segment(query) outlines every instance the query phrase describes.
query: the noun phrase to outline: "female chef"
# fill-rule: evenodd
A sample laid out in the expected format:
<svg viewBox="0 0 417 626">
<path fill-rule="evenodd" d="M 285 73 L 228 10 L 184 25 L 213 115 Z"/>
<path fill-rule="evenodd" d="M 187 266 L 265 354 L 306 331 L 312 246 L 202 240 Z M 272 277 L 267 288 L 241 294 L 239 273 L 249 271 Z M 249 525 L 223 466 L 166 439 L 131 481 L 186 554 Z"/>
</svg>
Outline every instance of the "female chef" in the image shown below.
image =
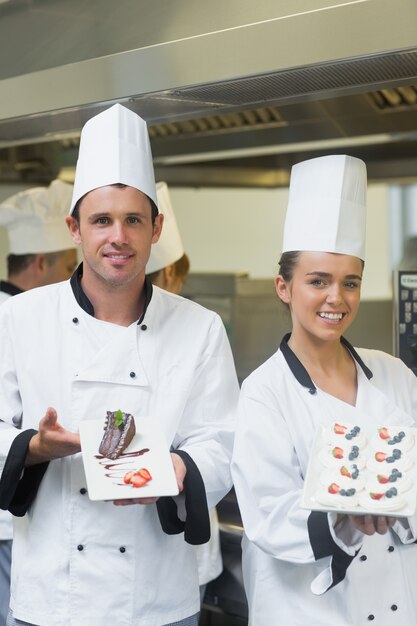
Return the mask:
<svg viewBox="0 0 417 626">
<path fill-rule="evenodd" d="M 244 525 L 243 558 L 244 581 L 250 609 L 250 626 L 270 624 L 355 626 L 375 621 L 377 625 L 417 624 L 417 590 L 414 580 L 417 569 L 417 550 L 414 519 L 366 515 L 362 517 L 306 510 L 299 505 L 314 435 L 318 426 L 338 421 L 363 425 L 413 426 L 417 407 L 417 381 L 413 373 L 399 360 L 376 350 L 354 349 L 342 336 L 357 314 L 364 261 L 366 170 L 364 163 L 358 159 L 341 155 L 324 157 L 297 164 L 292 171 L 280 271 L 275 283 L 278 296 L 290 309 L 293 332 L 283 338 L 279 350 L 245 381 L 242 389 L 232 471 Z"/>
</svg>

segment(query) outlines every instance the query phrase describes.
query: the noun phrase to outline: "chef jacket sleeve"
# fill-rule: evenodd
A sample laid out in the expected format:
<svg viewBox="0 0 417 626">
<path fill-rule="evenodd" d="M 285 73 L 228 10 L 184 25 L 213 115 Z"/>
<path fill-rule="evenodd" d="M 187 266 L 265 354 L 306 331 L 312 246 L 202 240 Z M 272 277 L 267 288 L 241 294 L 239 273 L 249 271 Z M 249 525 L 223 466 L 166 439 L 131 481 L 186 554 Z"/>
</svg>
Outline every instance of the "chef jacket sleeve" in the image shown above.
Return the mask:
<svg viewBox="0 0 417 626">
<path fill-rule="evenodd" d="M 302 509 L 300 505 L 303 483 L 301 468 L 287 426 L 274 397 L 269 395 L 267 386 L 251 395 L 244 384 L 239 404 L 239 413 L 232 464 L 232 473 L 245 531 L 248 538 L 263 551 L 274 558 L 300 565 L 321 561 L 323 569 L 312 585 L 312 592 L 321 594 L 345 578 L 347 568 L 356 554 L 358 546 L 339 546 L 333 537 L 327 513 Z"/>
<path fill-rule="evenodd" d="M 22 406 L 16 372 L 14 354 L 9 329 L 10 319 L 8 301 L 2 305 L 0 313 L 0 344 L 2 348 L 0 362 L 0 469 L 1 473 L 0 482 L 0 509 L 9 510 L 16 515 L 24 515 L 34 498 L 48 464 L 41 464 L 28 468 L 24 467 L 29 442 L 36 430 L 19 430 L 22 420 Z"/>
<path fill-rule="evenodd" d="M 193 382 L 173 444 L 172 451 L 182 451 L 190 457 L 200 473 L 205 487 L 208 508 L 214 507 L 218 502 L 232 487 L 230 465 L 232 451 L 239 389 L 230 347 L 223 324 L 219 316 L 215 315 L 208 331 L 205 349 L 202 353 L 195 371 Z"/>
</svg>

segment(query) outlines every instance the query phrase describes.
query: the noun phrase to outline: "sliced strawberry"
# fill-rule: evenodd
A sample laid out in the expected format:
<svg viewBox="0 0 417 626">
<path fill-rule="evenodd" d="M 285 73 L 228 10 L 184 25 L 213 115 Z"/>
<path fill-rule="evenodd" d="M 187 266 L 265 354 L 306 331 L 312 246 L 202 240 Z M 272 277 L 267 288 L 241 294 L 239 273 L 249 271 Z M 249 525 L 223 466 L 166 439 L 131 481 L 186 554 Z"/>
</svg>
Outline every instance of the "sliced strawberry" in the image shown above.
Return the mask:
<svg viewBox="0 0 417 626">
<path fill-rule="evenodd" d="M 148 481 L 152 479 L 152 477 L 148 469 L 144 468 L 142 468 L 136 472 L 136 473 L 140 475 Z"/>
<path fill-rule="evenodd" d="M 389 481 L 389 477 L 387 476 L 378 474 L 377 477 L 379 483 L 384 484 L 388 483 Z"/>
<path fill-rule="evenodd" d="M 132 471 L 130 471 L 125 474 L 123 479 L 124 481 L 124 483 L 129 484 L 131 481 L 132 476 L 133 478 L 134 472 Z"/>
<path fill-rule="evenodd" d="M 382 493 L 370 492 L 370 497 L 374 500 L 380 500 L 384 495 L 384 493 Z"/>
<path fill-rule="evenodd" d="M 332 451 L 332 455 L 336 458 L 341 459 L 339 458 L 343 458 L 343 449 L 339 447 L 335 447 Z"/>
<path fill-rule="evenodd" d="M 333 483 L 330 484 L 328 488 L 328 492 L 332 494 L 335 494 L 339 492 L 340 488 L 338 484 L 333 482 Z"/>
<path fill-rule="evenodd" d="M 136 473 L 132 476 L 131 480 L 131 484 L 136 488 L 143 487 L 148 481 L 148 480 L 139 474 Z"/>
<path fill-rule="evenodd" d="M 336 423 L 335 422 L 333 430 L 337 434 L 343 434 L 346 432 L 347 428 L 346 426 Z"/>
<path fill-rule="evenodd" d="M 344 476 L 351 478 L 352 477 L 350 472 L 349 471 L 346 466 L 341 466 L 340 471 L 340 473 Z"/>
<path fill-rule="evenodd" d="M 376 451 L 375 456 L 376 461 L 381 462 L 383 462 L 385 459 L 387 455 L 383 452 L 377 452 Z"/>
<path fill-rule="evenodd" d="M 386 427 L 383 427 L 378 430 L 380 438 L 385 439 L 383 440 L 388 439 L 391 437 Z"/>
</svg>

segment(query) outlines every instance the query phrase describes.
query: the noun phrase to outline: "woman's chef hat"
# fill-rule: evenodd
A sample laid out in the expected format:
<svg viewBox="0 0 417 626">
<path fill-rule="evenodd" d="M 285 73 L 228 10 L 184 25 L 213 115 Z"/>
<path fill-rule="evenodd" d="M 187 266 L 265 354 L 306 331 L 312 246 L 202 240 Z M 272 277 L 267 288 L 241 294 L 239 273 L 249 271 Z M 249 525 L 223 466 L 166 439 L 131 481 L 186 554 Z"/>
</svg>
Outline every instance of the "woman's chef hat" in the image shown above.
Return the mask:
<svg viewBox="0 0 417 626">
<path fill-rule="evenodd" d="M 87 193 L 99 187 L 120 183 L 136 188 L 146 194 L 157 206 L 157 202 L 152 157 L 146 122 L 135 113 L 119 104 L 118 103 L 87 121 L 81 132 L 79 151 L 74 184 L 74 190 L 70 210 L 71 215 L 78 200 Z"/>
<path fill-rule="evenodd" d="M 74 244 L 70 236 L 65 220 L 70 205 L 73 186 L 56 179 L 48 187 L 40 187 L 28 189 L 11 196 L 0 204 L 0 226 L 6 226 L 9 240 L 9 253 L 17 255 L 56 252 L 74 248 Z"/>
<path fill-rule="evenodd" d="M 352 255 L 364 260 L 365 254 L 366 202 L 367 177 L 365 163 L 360 159 L 345 155 L 333 155 L 308 160 L 297 164 L 292 168 L 289 193 L 289 198 L 284 229 L 283 252 L 304 250 L 336 253 Z"/>
<path fill-rule="evenodd" d="M 160 211 L 164 216 L 163 228 L 158 242 L 152 245 L 150 257 L 146 267 L 146 273 L 149 274 L 160 270 L 170 265 L 180 259 L 184 254 L 184 250 L 175 215 L 173 210 L 167 185 L 165 182 L 159 182 L 156 186 L 158 205 Z"/>
</svg>

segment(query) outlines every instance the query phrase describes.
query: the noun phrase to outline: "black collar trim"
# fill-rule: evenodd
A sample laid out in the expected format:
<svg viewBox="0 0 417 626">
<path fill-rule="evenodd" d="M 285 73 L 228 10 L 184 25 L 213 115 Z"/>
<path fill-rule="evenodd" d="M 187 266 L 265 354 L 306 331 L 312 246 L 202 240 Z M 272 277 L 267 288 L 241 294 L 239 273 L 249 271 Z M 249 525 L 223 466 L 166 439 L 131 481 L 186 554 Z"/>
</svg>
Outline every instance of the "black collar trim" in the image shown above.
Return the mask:
<svg viewBox="0 0 417 626">
<path fill-rule="evenodd" d="M 288 343 L 292 333 L 287 333 L 283 338 L 280 345 L 280 349 L 293 375 L 301 385 L 307 388 L 311 394 L 315 394 L 317 390 L 307 371 L 301 362 L 289 346 Z M 343 337 L 341 337 L 340 341 L 349 351 L 352 356 L 359 365 L 363 371 L 368 380 L 372 378 L 373 374 L 369 368 L 364 363 L 352 345 Z"/>
<path fill-rule="evenodd" d="M 9 294 L 10 296 L 14 296 L 24 292 L 24 291 L 11 283 L 7 281 L 2 281 L 1 279 L 0 284 L 0 290 L 1 292 Z"/>
<path fill-rule="evenodd" d="M 83 273 L 83 263 L 80 264 L 73 274 L 70 280 L 71 287 L 75 298 L 80 307 L 88 314 L 94 317 L 94 307 L 82 288 L 81 281 Z M 153 290 L 152 283 L 146 275 L 144 284 L 145 294 L 145 300 L 143 312 L 137 323 L 140 324 L 143 322 L 148 306 L 152 298 Z"/>
</svg>

